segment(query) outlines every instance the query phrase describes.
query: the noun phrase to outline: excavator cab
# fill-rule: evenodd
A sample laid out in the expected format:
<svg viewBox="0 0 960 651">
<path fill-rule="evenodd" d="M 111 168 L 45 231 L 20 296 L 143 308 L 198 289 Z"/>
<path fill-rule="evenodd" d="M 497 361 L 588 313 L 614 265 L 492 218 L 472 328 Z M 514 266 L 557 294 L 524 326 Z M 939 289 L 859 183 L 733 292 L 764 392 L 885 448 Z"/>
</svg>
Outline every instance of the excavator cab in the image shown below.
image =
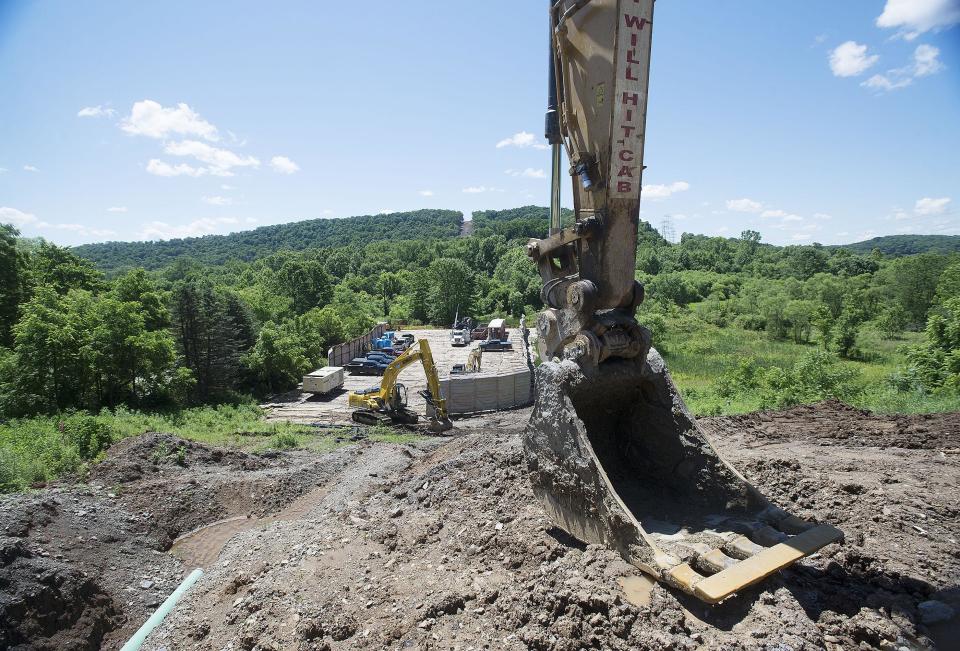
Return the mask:
<svg viewBox="0 0 960 651">
<path fill-rule="evenodd" d="M 636 310 L 644 298 L 643 286 L 634 279 L 642 172 L 654 0 L 550 0 L 550 55 L 549 98 L 545 133 L 553 154 L 550 231 L 544 239 L 531 240 L 526 248 L 543 278 L 542 299 L 546 307 L 537 318 L 538 347 L 544 362 L 535 371 L 535 404 L 524 437 L 524 450 L 533 491 L 555 523 L 581 540 L 610 546 L 646 574 L 714 604 L 843 536 L 832 525 L 807 523 L 774 505 L 719 455 L 684 403 L 647 331 L 636 319 Z M 574 224 L 563 228 L 560 219 L 561 148 L 565 148 L 573 181 Z"/>
</svg>

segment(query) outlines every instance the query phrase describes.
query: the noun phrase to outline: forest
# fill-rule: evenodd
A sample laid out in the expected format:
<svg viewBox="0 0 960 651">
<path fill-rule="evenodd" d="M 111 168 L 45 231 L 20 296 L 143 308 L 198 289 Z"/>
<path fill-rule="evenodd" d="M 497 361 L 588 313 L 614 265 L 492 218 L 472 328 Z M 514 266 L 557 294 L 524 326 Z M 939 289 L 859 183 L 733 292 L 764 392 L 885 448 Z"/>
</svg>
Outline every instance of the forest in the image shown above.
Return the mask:
<svg viewBox="0 0 960 651">
<path fill-rule="evenodd" d="M 132 422 L 158 415 L 177 421 L 221 417 L 230 408 L 257 417 L 254 400 L 295 387 L 303 373 L 322 365 L 328 346 L 364 332 L 381 319 L 395 324 L 449 327 L 457 313 L 483 320 L 496 316 L 531 318 L 540 308 L 540 279 L 522 247 L 528 238 L 546 232 L 547 208 L 529 206 L 509 210 L 476 212 L 469 236 L 461 236 L 461 213 L 439 210 L 294 223 L 230 235 L 161 242 L 111 243 L 69 248 L 21 237 L 10 225 L 0 229 L 0 490 L 12 490 L 68 472 L 94 458 Z M 733 413 L 833 398 L 882 411 L 960 410 L 960 254 L 941 238 L 894 239 L 885 247 L 772 246 L 753 230 L 731 239 L 685 233 L 677 243 L 668 242 L 646 222 L 640 222 L 636 275 L 648 289 L 639 320 L 650 328 L 692 410 L 701 414 Z"/>
</svg>

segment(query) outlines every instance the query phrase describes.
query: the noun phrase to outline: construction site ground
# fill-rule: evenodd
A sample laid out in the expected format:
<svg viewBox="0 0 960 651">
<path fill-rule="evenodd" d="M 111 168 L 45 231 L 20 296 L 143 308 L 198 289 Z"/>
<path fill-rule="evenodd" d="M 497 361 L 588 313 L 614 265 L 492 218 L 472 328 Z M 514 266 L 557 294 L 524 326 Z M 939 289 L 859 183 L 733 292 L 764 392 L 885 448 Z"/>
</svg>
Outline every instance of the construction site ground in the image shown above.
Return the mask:
<svg viewBox="0 0 960 651">
<path fill-rule="evenodd" d="M 352 410 L 348 405 L 348 392 L 380 385 L 380 376 L 356 375 L 345 373 L 345 380 L 342 388 L 327 395 L 312 395 L 294 391 L 273 398 L 271 402 L 261 405 L 267 410 L 269 419 L 303 423 L 339 424 L 350 423 Z M 455 347 L 450 344 L 449 330 L 435 330 L 403 330 L 402 333 L 411 333 L 417 340 L 424 339 L 428 340 L 440 378 L 446 378 L 455 364 L 466 364 L 470 351 L 478 346 L 478 341 L 464 347 Z M 483 353 L 480 376 L 506 374 L 527 368 L 527 355 L 520 329 L 507 329 L 514 349 Z M 407 387 L 409 408 L 419 414 L 426 414 L 426 403 L 420 392 L 426 390 L 427 385 L 423 367 L 417 363 L 404 369 L 397 380 Z"/>
<path fill-rule="evenodd" d="M 724 456 L 774 501 L 801 516 L 833 523 L 845 531 L 846 543 L 831 546 L 720 605 L 712 607 L 647 579 L 608 549 L 584 545 L 551 526 L 525 479 L 521 437 L 528 409 L 459 420 L 451 438 L 420 437 L 411 444 L 357 442 L 325 454 L 297 451 L 254 455 L 148 434 L 115 444 L 85 484 L 54 487 L 0 499 L 0 649 L 117 649 L 196 564 L 205 565 L 205 574 L 143 648 L 150 649 L 757 649 L 768 650 L 960 648 L 960 415 L 875 416 L 835 402 L 771 413 L 703 419 Z M 155 450 L 185 448 L 182 457 L 156 455 Z"/>
</svg>

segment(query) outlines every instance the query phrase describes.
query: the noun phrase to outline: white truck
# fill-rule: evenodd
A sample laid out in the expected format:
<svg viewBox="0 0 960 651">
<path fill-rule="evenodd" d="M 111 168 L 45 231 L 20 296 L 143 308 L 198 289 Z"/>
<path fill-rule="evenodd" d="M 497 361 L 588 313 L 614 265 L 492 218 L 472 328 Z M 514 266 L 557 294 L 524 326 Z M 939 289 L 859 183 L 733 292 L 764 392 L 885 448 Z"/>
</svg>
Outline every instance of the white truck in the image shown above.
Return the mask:
<svg viewBox="0 0 960 651">
<path fill-rule="evenodd" d="M 343 367 L 335 366 L 329 366 L 318 369 L 303 377 L 302 390 L 305 393 L 318 394 L 327 394 L 337 389 L 343 385 L 344 381 L 344 371 Z"/>
</svg>

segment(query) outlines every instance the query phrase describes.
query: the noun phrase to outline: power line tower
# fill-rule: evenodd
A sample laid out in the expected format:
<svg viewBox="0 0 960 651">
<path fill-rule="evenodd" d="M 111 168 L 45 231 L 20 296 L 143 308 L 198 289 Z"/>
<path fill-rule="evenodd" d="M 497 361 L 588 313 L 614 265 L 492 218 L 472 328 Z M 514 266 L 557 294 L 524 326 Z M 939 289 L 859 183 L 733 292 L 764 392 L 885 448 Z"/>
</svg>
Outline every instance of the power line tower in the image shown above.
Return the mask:
<svg viewBox="0 0 960 651">
<path fill-rule="evenodd" d="M 672 220 L 668 214 L 660 222 L 659 232 L 661 235 L 668 243 L 675 243 L 675 232 Z"/>
</svg>

